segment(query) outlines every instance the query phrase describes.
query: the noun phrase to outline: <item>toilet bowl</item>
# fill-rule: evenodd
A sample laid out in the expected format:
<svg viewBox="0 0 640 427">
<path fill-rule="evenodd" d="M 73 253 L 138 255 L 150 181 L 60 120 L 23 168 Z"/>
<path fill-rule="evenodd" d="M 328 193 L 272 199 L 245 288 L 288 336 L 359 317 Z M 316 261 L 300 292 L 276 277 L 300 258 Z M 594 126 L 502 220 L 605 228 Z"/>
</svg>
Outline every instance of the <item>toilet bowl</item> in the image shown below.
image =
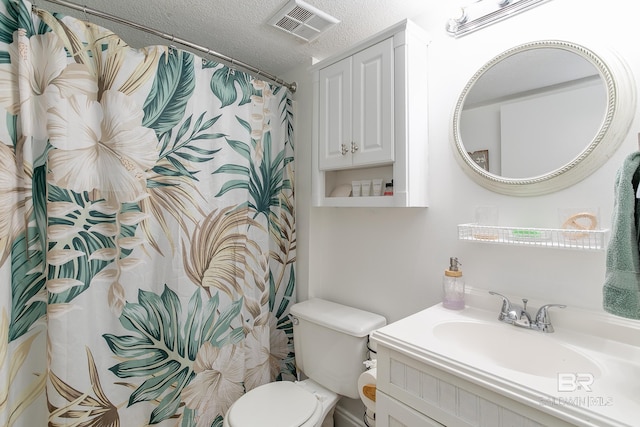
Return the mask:
<svg viewBox="0 0 640 427">
<path fill-rule="evenodd" d="M 244 395 L 229 408 L 222 427 L 333 427 L 332 415 L 339 396 L 321 386 L 312 380 L 308 379 L 300 382 L 281 381 L 271 383 L 255 388 Z"/>
<path fill-rule="evenodd" d="M 293 328 L 296 368 L 308 378 L 300 382 L 282 381 L 269 383 L 252 389 L 233 403 L 225 415 L 223 427 L 333 427 L 333 412 L 340 397 L 359 398 L 357 381 L 364 368 L 363 362 L 368 356 L 368 333 L 386 324 L 386 319 L 382 316 L 321 299 L 312 299 L 292 305 L 290 309 Z"/>
</svg>

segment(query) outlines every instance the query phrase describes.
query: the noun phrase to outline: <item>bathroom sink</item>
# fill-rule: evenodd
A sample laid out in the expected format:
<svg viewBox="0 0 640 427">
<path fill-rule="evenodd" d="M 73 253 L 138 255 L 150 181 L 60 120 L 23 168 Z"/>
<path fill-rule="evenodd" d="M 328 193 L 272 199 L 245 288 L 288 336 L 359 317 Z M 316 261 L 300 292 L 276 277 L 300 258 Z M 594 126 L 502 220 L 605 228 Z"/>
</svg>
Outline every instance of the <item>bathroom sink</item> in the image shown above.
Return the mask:
<svg viewBox="0 0 640 427">
<path fill-rule="evenodd" d="M 588 372 L 595 378 L 600 377 L 601 371 L 596 363 L 578 351 L 556 339 L 551 335 L 514 327 L 506 324 L 463 320 L 459 321 L 450 321 L 438 324 L 433 329 L 433 336 L 440 341 L 451 351 L 463 356 L 467 354 L 475 364 L 484 361 L 493 363 L 505 368 L 525 374 L 541 377 L 554 378 L 560 373 L 575 372 Z"/>
<path fill-rule="evenodd" d="M 573 425 L 584 427 L 625 427 L 638 426 L 640 379 L 640 323 L 606 314 L 570 307 L 552 313 L 555 332 L 544 332 L 498 321 L 501 303 L 484 290 L 468 289 L 466 307 L 460 310 L 450 310 L 438 304 L 374 331 L 371 341 L 378 346 L 378 358 L 382 355 L 393 363 L 378 364 L 378 376 L 384 375 L 385 381 L 406 379 L 406 386 L 418 387 L 422 384 L 431 384 L 436 377 L 436 385 L 454 378 L 524 404 L 531 409 L 540 411 Z M 415 371 L 400 368 L 407 359 L 424 363 L 427 382 L 409 381 L 416 378 Z M 528 301 L 532 307 L 542 307 L 543 301 Z M 412 392 L 412 397 L 421 393 L 419 388 Z M 556 425 L 548 422 L 535 425 Z"/>
</svg>

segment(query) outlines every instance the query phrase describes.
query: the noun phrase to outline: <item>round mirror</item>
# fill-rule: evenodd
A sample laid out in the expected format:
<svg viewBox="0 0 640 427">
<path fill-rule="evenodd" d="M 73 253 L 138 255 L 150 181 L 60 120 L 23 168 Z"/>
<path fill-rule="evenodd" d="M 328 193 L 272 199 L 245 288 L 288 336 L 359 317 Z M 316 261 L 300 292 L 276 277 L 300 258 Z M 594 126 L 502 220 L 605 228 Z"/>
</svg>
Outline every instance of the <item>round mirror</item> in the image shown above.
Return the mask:
<svg viewBox="0 0 640 427">
<path fill-rule="evenodd" d="M 544 194 L 564 188 L 578 182 L 601 166 L 626 136 L 635 111 L 635 89 L 631 75 L 622 61 L 611 52 L 598 54 L 577 44 L 561 41 L 550 40 L 529 43 L 512 48 L 489 61 L 472 77 L 460 95 L 453 114 L 452 137 L 458 159 L 466 172 L 478 183 L 500 193 L 520 196 Z"/>
</svg>

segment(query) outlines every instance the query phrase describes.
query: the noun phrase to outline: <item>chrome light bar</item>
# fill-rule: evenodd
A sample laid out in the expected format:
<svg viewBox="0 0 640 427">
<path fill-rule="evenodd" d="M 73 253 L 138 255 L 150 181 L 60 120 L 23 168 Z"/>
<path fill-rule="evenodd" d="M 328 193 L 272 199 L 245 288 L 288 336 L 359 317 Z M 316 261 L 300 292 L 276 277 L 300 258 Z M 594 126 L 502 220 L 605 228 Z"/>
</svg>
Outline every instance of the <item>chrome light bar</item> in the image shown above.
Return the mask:
<svg viewBox="0 0 640 427">
<path fill-rule="evenodd" d="M 453 17 L 446 23 L 446 31 L 452 36 L 459 37 L 524 11 L 550 0 L 479 0 L 466 6 L 460 7 Z"/>
</svg>

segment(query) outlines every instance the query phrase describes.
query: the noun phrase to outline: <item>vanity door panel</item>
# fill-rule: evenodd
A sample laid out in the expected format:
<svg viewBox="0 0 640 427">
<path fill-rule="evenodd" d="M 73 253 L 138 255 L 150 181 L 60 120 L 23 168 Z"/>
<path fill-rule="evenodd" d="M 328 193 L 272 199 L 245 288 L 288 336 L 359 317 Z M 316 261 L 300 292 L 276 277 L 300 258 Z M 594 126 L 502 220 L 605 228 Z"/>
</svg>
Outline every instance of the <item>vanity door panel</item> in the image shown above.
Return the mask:
<svg viewBox="0 0 640 427">
<path fill-rule="evenodd" d="M 385 344 L 378 342 L 377 377 L 377 396 L 382 395 L 398 403 L 405 405 L 412 410 L 446 426 L 467 427 L 542 427 L 547 426 L 568 427 L 572 425 L 543 412 L 482 387 L 397 351 L 389 348 Z M 433 424 L 406 424 L 412 427 Z M 390 409 L 392 415 L 403 411 Z M 403 422 L 399 415 L 394 415 L 398 422 Z M 382 426 L 393 426 L 389 423 Z"/>
<path fill-rule="evenodd" d="M 403 404 L 381 392 L 377 391 L 376 396 L 376 425 L 379 427 L 443 427 L 443 425 Z"/>
</svg>

